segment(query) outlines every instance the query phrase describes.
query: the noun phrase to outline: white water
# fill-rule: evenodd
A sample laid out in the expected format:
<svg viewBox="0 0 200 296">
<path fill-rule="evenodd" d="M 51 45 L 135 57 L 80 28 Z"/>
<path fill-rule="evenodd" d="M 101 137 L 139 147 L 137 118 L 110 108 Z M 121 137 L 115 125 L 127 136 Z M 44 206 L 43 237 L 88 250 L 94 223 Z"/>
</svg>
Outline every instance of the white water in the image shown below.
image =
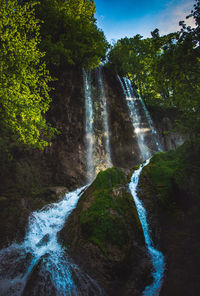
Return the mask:
<svg viewBox="0 0 200 296">
<path fill-rule="evenodd" d="M 0 251 L 0 276 L 1 296 L 18 296 L 22 294 L 32 274 L 36 271 L 39 265 L 39 275 L 38 279 L 34 284 L 33 290 L 31 295 L 60 296 L 72 296 L 101 295 L 103 294 L 97 283 L 79 269 L 69 258 L 66 251 L 62 248 L 57 239 L 57 233 L 62 229 L 67 217 L 75 207 L 81 194 L 85 187 L 70 193 L 60 202 L 52 204 L 37 212 L 33 212 L 30 217 L 27 232 L 23 244 L 13 244 L 9 247 Z M 154 269 L 153 276 L 154 280 L 152 285 L 147 287 L 142 295 L 147 296 L 158 296 L 161 288 L 164 270 L 164 258 L 161 252 L 155 249 L 151 240 L 145 210 L 141 202 L 137 196 L 137 187 L 142 167 L 142 165 L 139 170 L 135 171 L 131 179 L 129 186 L 133 196 L 136 205 L 143 230 L 146 244 L 151 257 Z M 89 73 L 83 71 L 85 94 L 86 124 L 87 160 L 88 177 L 90 180 L 94 178 L 95 169 L 94 164 L 94 135 L 93 124 L 94 116 L 91 92 L 91 78 Z M 144 144 L 144 138 L 139 114 L 134 112 L 134 99 L 128 81 L 125 81 L 126 89 L 120 79 L 130 110 L 131 117 L 135 117 L 134 125 L 138 138 L 139 145 L 143 158 L 146 159 L 151 156 L 151 151 Z M 99 70 L 98 80 L 100 88 L 104 112 L 103 118 L 105 135 L 105 143 L 107 155 L 107 166 L 111 165 L 109 133 L 107 106 L 105 95 L 101 70 Z M 24 296 L 28 296 L 27 291 Z"/>
<path fill-rule="evenodd" d="M 162 149 L 161 145 L 158 140 L 158 136 L 152 120 L 150 115 L 143 100 L 139 94 L 138 95 L 139 99 L 143 109 L 145 113 L 146 118 L 148 122 L 150 128 L 158 151 L 162 151 Z M 123 79 L 127 80 L 128 88 L 130 89 L 130 93 L 134 94 L 133 87 L 132 89 L 131 81 L 129 79 L 125 78 Z"/>
<path fill-rule="evenodd" d="M 93 156 L 94 152 L 94 131 L 93 124 L 94 120 L 92 96 L 91 85 L 91 74 L 89 71 L 83 70 L 84 87 L 85 97 L 85 124 L 86 144 L 86 157 L 88 181 L 90 183 L 93 179 L 95 175 L 95 169 Z"/>
<path fill-rule="evenodd" d="M 18 296 L 22 294 L 25 288 L 25 295 L 28 295 L 25 286 L 30 277 L 32 272 L 36 269 L 39 263 L 39 274 L 36 282 L 33 283 L 31 295 L 57 295 L 61 296 L 78 295 L 90 295 L 91 290 L 96 295 L 102 295 L 101 291 L 95 281 L 90 278 L 87 274 L 82 273 L 80 269 L 74 264 L 67 255 L 66 251 L 62 248 L 57 239 L 57 234 L 63 227 L 67 217 L 76 206 L 78 200 L 86 186 L 67 194 L 61 202 L 51 204 L 40 211 L 33 212 L 29 218 L 28 229 L 24 241 L 21 245 L 13 244 L 9 247 L 0 251 L 0 282 L 1 288 L 0 295 L 5 296 Z M 74 280 L 76 280 L 76 285 Z"/>
<path fill-rule="evenodd" d="M 153 125 L 153 123 L 149 113 L 141 97 L 139 95 L 137 98 L 132 87 L 130 80 L 124 77 L 124 84 L 119 76 L 118 77 L 124 94 L 126 98 L 127 103 L 129 110 L 129 112 L 136 135 L 137 135 L 138 145 L 140 149 L 143 161 L 145 159 L 145 163 L 140 166 L 140 168 L 133 173 L 129 187 L 133 197 L 137 210 L 138 214 L 142 227 L 144 235 L 146 245 L 152 261 L 153 269 L 152 276 L 153 274 L 153 281 L 152 285 L 146 287 L 143 293 L 144 296 L 159 296 L 163 281 L 163 277 L 165 269 L 164 257 L 161 252 L 154 248 L 150 233 L 149 226 L 147 220 L 146 210 L 143 205 L 142 201 L 139 200 L 137 193 L 137 188 L 141 172 L 144 166 L 148 164 L 152 155 L 154 151 L 148 147 L 145 136 L 145 132 L 151 131 L 151 138 L 153 138 L 156 148 L 157 152 L 162 150 L 161 146 L 158 139 L 157 133 Z M 142 125 L 142 121 L 139 112 L 142 106 L 146 119 L 148 123 L 149 129 L 145 131 Z M 141 101 L 139 106 L 138 101 Z"/>
<path fill-rule="evenodd" d="M 150 160 L 148 160 L 143 164 L 141 165 L 139 169 L 134 172 L 131 178 L 131 182 L 129 184 L 129 188 L 132 194 L 137 210 L 138 214 L 142 227 L 144 235 L 146 245 L 149 253 L 151 257 L 153 268 L 154 269 L 152 274 L 153 276 L 153 281 L 152 285 L 146 287 L 143 293 L 144 296 L 159 296 L 160 290 L 162 286 L 163 281 L 163 277 L 165 269 L 164 257 L 162 253 L 156 249 L 154 248 L 150 233 L 150 232 L 147 220 L 146 211 L 142 203 L 139 199 L 137 195 L 137 188 L 139 180 L 140 175 L 143 168 L 145 166 L 149 163 Z"/>
<path fill-rule="evenodd" d="M 137 140 L 138 144 L 141 154 L 142 160 L 145 160 L 151 157 L 153 153 L 157 152 L 162 150 L 161 146 L 158 140 L 158 136 L 149 113 L 141 97 L 135 95 L 133 88 L 132 88 L 130 80 L 125 77 L 123 78 L 124 84 L 122 81 L 120 77 L 118 76 L 119 81 L 122 87 L 123 92 L 125 96 L 129 112 L 129 115 L 132 122 L 135 133 L 137 137 Z M 151 132 L 151 138 L 155 144 L 155 149 L 153 150 L 150 146 L 147 139 L 147 135 Z M 144 127 L 144 122 L 142 122 L 141 115 L 140 116 L 142 110 L 143 111 L 145 115 L 147 125 L 145 126 Z"/>
<path fill-rule="evenodd" d="M 100 100 L 102 101 L 103 105 L 103 117 L 104 131 L 105 143 L 107 162 L 107 167 L 111 167 L 112 166 L 111 155 L 110 145 L 109 128 L 108 118 L 107 103 L 104 87 L 103 80 L 102 68 L 101 67 L 97 69 L 98 77 L 98 81 L 100 92 Z"/>
<path fill-rule="evenodd" d="M 103 79 L 102 68 L 96 68 L 94 72 L 83 70 L 84 91 L 85 99 L 85 124 L 86 146 L 86 153 L 87 175 L 88 183 L 92 182 L 98 172 L 112 166 L 110 145 L 109 128 L 108 114 L 107 107 L 107 102 L 105 94 Z"/>
</svg>

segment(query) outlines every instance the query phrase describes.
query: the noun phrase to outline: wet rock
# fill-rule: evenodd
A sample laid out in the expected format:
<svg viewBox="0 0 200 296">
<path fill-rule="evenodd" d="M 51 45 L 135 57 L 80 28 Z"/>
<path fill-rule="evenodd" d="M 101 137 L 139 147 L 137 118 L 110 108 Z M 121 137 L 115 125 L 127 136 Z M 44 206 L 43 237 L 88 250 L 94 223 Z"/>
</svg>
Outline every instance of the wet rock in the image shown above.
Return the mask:
<svg viewBox="0 0 200 296">
<path fill-rule="evenodd" d="M 177 148 L 184 143 L 184 142 L 187 138 L 187 136 L 182 133 L 180 129 L 177 125 L 176 122 L 180 116 L 179 112 L 175 109 L 171 108 L 164 108 L 157 106 L 149 106 L 148 108 L 154 122 L 156 128 L 158 132 L 160 141 L 164 151 L 173 150 Z"/>
<path fill-rule="evenodd" d="M 40 259 L 40 261 L 34 267 L 30 274 L 23 291 L 22 296 L 40 296 L 45 295 L 52 296 L 57 295 L 57 291 L 52 282 L 51 276 L 51 272 L 48 271 L 45 267 L 45 257 L 44 257 Z"/>
<path fill-rule="evenodd" d="M 126 177 L 122 171 L 116 168 L 113 168 L 99 173 L 96 179 L 83 195 L 80 199 L 76 208 L 68 219 L 65 226 L 59 235 L 60 240 L 67 249 L 70 255 L 77 264 L 95 280 L 101 285 L 108 295 L 127 295 L 134 292 L 134 295 L 140 295 L 146 284 L 151 282 L 151 266 L 144 243 L 144 239 L 142 230 L 133 199 L 128 189 Z"/>
<path fill-rule="evenodd" d="M 200 217 L 199 219 L 200 203 L 199 197 L 200 193 L 199 175 L 200 173 L 200 146 L 197 140 L 195 145 L 186 143 L 175 151 L 171 151 L 155 155 L 152 159 L 149 165 L 144 168 L 140 178 L 138 196 L 142 199 L 148 214 L 148 219 L 152 229 L 153 240 L 158 243 L 165 256 L 166 264 L 166 270 L 164 282 L 160 295 L 163 296 L 173 295 L 175 296 L 190 295 L 194 296 L 198 295 L 200 286 L 199 287 L 200 280 L 198 263 L 200 259 L 199 254 L 200 242 L 198 232 L 199 234 Z"/>
<path fill-rule="evenodd" d="M 50 238 L 49 234 L 46 234 L 37 244 L 36 246 L 39 247 L 43 246 L 48 244 Z"/>
</svg>

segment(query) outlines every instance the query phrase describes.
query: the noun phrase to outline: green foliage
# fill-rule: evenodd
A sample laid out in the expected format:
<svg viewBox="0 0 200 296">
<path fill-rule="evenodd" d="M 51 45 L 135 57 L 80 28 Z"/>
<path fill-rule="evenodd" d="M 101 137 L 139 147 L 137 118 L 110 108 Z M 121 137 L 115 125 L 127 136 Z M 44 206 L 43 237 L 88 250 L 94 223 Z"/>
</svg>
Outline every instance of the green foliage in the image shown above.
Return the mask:
<svg viewBox="0 0 200 296">
<path fill-rule="evenodd" d="M 37 9 L 37 16 L 43 21 L 41 27 L 41 35 L 42 37 L 41 48 L 47 52 L 46 59 L 49 65 L 60 66 L 64 64 L 73 64 L 88 68 L 96 68 L 105 57 L 108 45 L 103 32 L 97 28 L 95 21 L 94 14 L 96 11 L 94 1 L 84 0 L 67 1 L 53 0 L 43 0 Z"/>
<path fill-rule="evenodd" d="M 174 151 L 169 151 L 165 153 L 159 153 L 154 156 L 151 160 L 150 164 L 143 169 L 142 176 L 141 178 L 150 178 L 152 186 L 155 190 L 156 200 L 161 207 L 171 209 L 172 205 L 173 206 L 179 202 L 179 198 L 184 199 L 183 194 L 185 191 L 185 194 L 189 193 L 192 186 L 193 196 L 195 192 L 197 198 L 199 198 L 200 188 L 199 182 L 200 164 L 199 151 L 200 153 L 200 141 L 197 139 L 193 144 L 187 142 Z M 180 198 L 179 196 L 179 192 L 183 192 Z M 142 185 L 145 187 L 145 184 Z"/>
<path fill-rule="evenodd" d="M 107 170 L 99 172 L 92 186 L 96 189 L 94 190 L 108 189 L 115 186 L 119 184 L 125 184 L 127 180 L 124 174 L 120 169 L 116 168 L 108 168 Z"/>
<path fill-rule="evenodd" d="M 38 46 L 40 42 L 39 28 L 39 22 L 35 17 L 34 11 L 35 3 L 27 3 L 21 6 L 14 0 L 4 1 L 6 0 L 0 0 L 0 90 L 0 119 L 1 125 L 7 130 L 7 134 L 12 134 L 12 138 L 16 141 L 25 143 L 34 147 L 42 148 L 48 144 L 48 139 L 54 134 L 55 129 L 49 126 L 44 118 L 44 114 L 47 112 L 51 100 L 49 96 L 49 90 L 48 83 L 51 79 L 45 65 L 41 60 L 45 55 L 39 50 Z"/>
<path fill-rule="evenodd" d="M 132 38 L 124 38 L 118 41 L 112 48 L 109 54 L 109 61 L 108 66 L 115 70 L 118 74 L 129 77 L 136 84 L 138 91 L 148 105 L 157 105 L 166 108 L 176 108 L 182 115 L 179 121 L 179 125 L 185 133 L 189 133 L 194 139 L 200 132 L 200 102 L 199 98 L 200 88 L 200 75 L 199 27 L 199 20 L 200 2 L 197 0 L 191 15 L 195 18 L 196 24 L 196 28 L 186 27 L 185 22 L 180 22 L 182 29 L 178 32 L 162 36 L 159 35 L 159 30 L 157 29 L 152 32 L 152 38 L 143 39 L 139 34 Z"/>
<path fill-rule="evenodd" d="M 141 227 L 132 198 L 126 190 L 119 189 L 121 185 L 127 184 L 127 180 L 122 171 L 116 168 L 111 168 L 99 173 L 96 179 L 91 186 L 88 192 L 91 196 L 84 197 L 90 200 L 90 206 L 81 210 L 80 215 L 80 221 L 82 230 L 87 239 L 97 245 L 105 254 L 108 245 L 113 245 L 121 247 L 127 244 L 129 240 L 128 230 L 131 224 L 132 230 L 135 226 L 135 231 L 139 233 L 141 229 Z M 115 190 L 117 190 L 117 195 L 114 194 Z M 129 225 L 126 225 L 128 221 Z"/>
</svg>

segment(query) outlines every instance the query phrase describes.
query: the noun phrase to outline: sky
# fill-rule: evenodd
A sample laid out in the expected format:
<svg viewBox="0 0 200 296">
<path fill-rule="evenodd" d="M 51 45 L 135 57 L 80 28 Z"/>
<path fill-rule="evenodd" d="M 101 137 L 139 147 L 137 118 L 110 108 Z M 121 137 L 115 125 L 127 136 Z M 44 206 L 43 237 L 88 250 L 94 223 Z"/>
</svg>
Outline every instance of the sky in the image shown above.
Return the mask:
<svg viewBox="0 0 200 296">
<path fill-rule="evenodd" d="M 187 15 L 189 15 L 195 2 L 194 0 L 95 0 L 97 12 L 95 16 L 97 20 L 97 24 L 104 32 L 109 42 L 115 41 L 126 36 L 128 37 L 132 37 L 137 34 L 141 34 L 144 38 L 151 37 L 151 32 L 156 28 L 160 29 L 160 34 L 162 35 L 177 31 L 180 28 L 179 21 L 184 20 Z M 187 20 L 187 24 L 194 26 L 194 20 L 192 19 Z"/>
</svg>

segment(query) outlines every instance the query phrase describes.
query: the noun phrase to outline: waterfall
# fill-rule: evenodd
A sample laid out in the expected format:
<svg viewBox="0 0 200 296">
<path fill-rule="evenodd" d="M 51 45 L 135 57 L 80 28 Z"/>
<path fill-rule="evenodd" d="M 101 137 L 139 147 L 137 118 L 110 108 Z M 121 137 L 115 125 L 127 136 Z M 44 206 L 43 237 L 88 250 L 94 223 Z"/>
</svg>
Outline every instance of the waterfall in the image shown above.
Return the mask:
<svg viewBox="0 0 200 296">
<path fill-rule="evenodd" d="M 94 152 L 94 133 L 93 122 L 94 118 L 93 109 L 92 95 L 91 84 L 91 74 L 89 71 L 83 70 L 84 87 L 85 97 L 85 124 L 86 144 L 86 158 L 87 170 L 88 180 L 89 184 L 93 179 L 95 174 L 95 169 L 93 156 Z"/>
<path fill-rule="evenodd" d="M 102 69 L 97 67 L 94 72 L 83 70 L 84 89 L 85 99 L 85 123 L 86 145 L 86 156 L 87 168 L 88 182 L 91 183 L 91 182 L 99 171 L 107 168 L 112 166 L 110 144 L 107 104 L 104 87 Z M 96 76 L 96 82 L 94 81 Z"/>
<path fill-rule="evenodd" d="M 137 137 L 138 144 L 141 154 L 142 160 L 145 160 L 151 157 L 154 153 L 158 151 L 162 151 L 162 149 L 158 139 L 158 136 L 149 113 L 141 97 L 137 95 L 135 91 L 132 87 L 130 80 L 124 77 L 122 81 L 118 75 L 118 78 L 125 96 L 129 112 L 129 115 L 131 119 L 135 133 Z"/>
<path fill-rule="evenodd" d="M 98 81 L 100 92 L 100 100 L 102 101 L 103 109 L 103 119 L 104 129 L 105 145 L 107 161 L 107 167 L 111 167 L 112 165 L 111 159 L 110 144 L 109 130 L 108 117 L 107 104 L 104 87 L 103 80 L 102 68 L 100 66 L 97 70 L 98 76 Z"/>
<path fill-rule="evenodd" d="M 163 254 L 161 252 L 154 248 L 153 243 L 151 237 L 146 215 L 146 211 L 142 203 L 139 199 L 137 195 L 137 188 L 139 180 L 139 177 L 143 167 L 147 165 L 148 164 L 150 160 L 146 160 L 146 162 L 140 166 L 140 168 L 134 172 L 131 178 L 131 182 L 129 184 L 129 188 L 133 197 L 137 210 L 138 214 L 142 227 L 144 235 L 146 245 L 152 261 L 153 269 L 154 269 L 152 274 L 153 276 L 153 281 L 152 285 L 146 287 L 143 293 L 144 296 L 159 296 L 160 290 L 162 286 L 165 267 Z"/>
<path fill-rule="evenodd" d="M 25 296 L 36 295 L 59 296 L 80 296 L 93 295 L 100 296 L 104 294 L 98 284 L 75 264 L 68 255 L 67 250 L 60 245 L 57 236 L 58 232 L 62 229 L 67 218 L 75 207 L 80 197 L 87 187 L 87 185 L 65 195 L 64 199 L 56 203 L 45 206 L 42 210 L 33 212 L 30 216 L 24 241 L 20 244 L 13 243 L 7 248 L 0 250 L 0 276 L 1 296 Z M 96 72 L 97 79 L 96 92 L 94 96 L 94 87 L 91 72 L 83 70 L 83 74 L 85 101 L 85 123 L 87 172 L 89 183 L 93 180 L 98 170 L 108 167 L 112 165 L 111 157 L 109 133 L 109 126 L 107 104 L 104 87 L 102 69 L 98 68 Z M 156 151 L 160 151 L 159 141 L 151 119 L 144 103 L 140 97 L 136 97 L 129 80 L 124 77 L 124 82 L 119 78 L 126 99 L 132 121 L 137 137 L 140 150 L 143 159 L 148 159 L 152 154 L 152 150 Z M 142 169 L 150 161 L 146 161 L 132 176 L 129 186 L 131 192 L 134 199 L 143 230 L 146 245 L 152 260 L 154 270 L 153 275 L 154 280 L 152 285 L 147 286 L 143 294 L 145 296 L 155 296 L 159 295 L 163 279 L 164 267 L 164 258 L 161 252 L 155 249 L 152 242 L 146 216 L 146 212 L 142 204 L 137 195 L 137 187 Z M 154 141 L 154 147 L 151 142 L 151 149 L 147 145 L 147 132 Z M 144 111 L 147 124 L 144 126 L 142 122 L 142 116 L 139 107 Z"/>
<path fill-rule="evenodd" d="M 152 133 L 153 137 L 154 140 L 157 148 L 157 151 L 162 151 L 162 148 L 160 142 L 159 143 L 157 132 L 154 126 L 153 122 L 149 113 L 143 100 L 139 94 L 137 93 L 135 96 L 137 95 L 139 99 L 143 109 L 145 113 L 145 115 Z M 124 78 L 127 82 L 129 90 L 130 88 L 130 93 L 134 94 L 135 93 L 137 92 L 135 91 L 134 91 L 132 87 L 131 82 L 130 80 L 124 77 Z"/>
<path fill-rule="evenodd" d="M 32 213 L 29 219 L 27 231 L 23 244 L 14 244 L 0 251 L 0 282 L 1 288 L 0 295 L 4 296 L 35 295 L 61 296 L 78 295 L 84 296 L 92 293 L 96 295 L 102 295 L 101 290 L 96 282 L 78 268 L 67 255 L 67 251 L 62 248 L 57 239 L 57 234 L 63 227 L 66 219 L 75 207 L 86 186 L 69 193 L 68 193 L 62 201 L 46 206 L 42 210 Z M 29 280 L 32 281 L 31 286 L 31 293 L 30 295 Z"/>
<path fill-rule="evenodd" d="M 162 151 L 162 149 L 158 139 L 157 133 L 153 125 L 153 123 L 149 113 L 141 97 L 136 94 L 131 85 L 130 79 L 123 77 L 124 84 L 118 75 L 118 79 L 120 83 L 128 105 L 129 112 L 135 132 L 137 137 L 138 145 L 140 149 L 142 158 L 146 162 L 141 165 L 139 169 L 134 172 L 131 178 L 131 182 L 129 184 L 129 188 L 133 197 L 137 210 L 138 214 L 142 227 L 147 248 L 150 255 L 153 267 L 153 281 L 152 285 L 146 287 L 143 293 L 144 296 L 159 296 L 160 290 L 162 286 L 165 267 L 164 258 L 163 254 L 161 252 L 154 248 L 152 240 L 150 234 L 149 226 L 148 225 L 146 211 L 142 203 L 139 199 L 137 195 L 137 188 L 139 180 L 140 175 L 143 168 L 145 166 L 149 163 L 150 159 L 154 152 Z"/>
</svg>

